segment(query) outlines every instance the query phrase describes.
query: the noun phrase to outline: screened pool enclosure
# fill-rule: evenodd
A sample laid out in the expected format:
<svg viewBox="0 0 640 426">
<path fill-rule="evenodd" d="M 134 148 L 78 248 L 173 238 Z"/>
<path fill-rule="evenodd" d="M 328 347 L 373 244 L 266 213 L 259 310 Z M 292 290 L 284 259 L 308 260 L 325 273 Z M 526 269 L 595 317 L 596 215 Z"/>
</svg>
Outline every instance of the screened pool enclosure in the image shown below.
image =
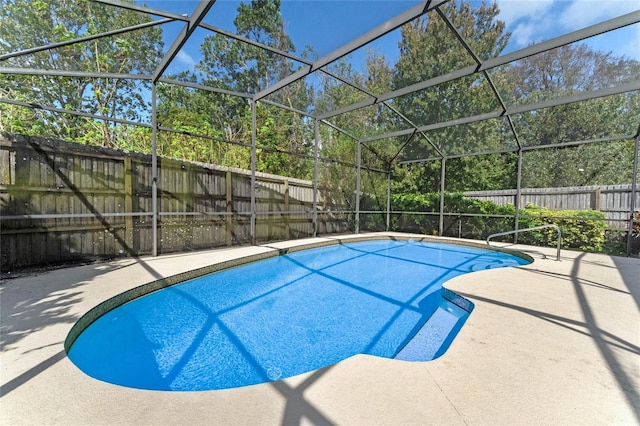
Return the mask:
<svg viewBox="0 0 640 426">
<path fill-rule="evenodd" d="M 640 221 L 637 183 L 640 118 L 640 7 L 636 1 L 497 2 L 455 1 L 180 1 L 56 0 L 48 1 L 0 0 L 0 88 L 2 269 L 94 256 L 151 254 L 351 232 L 394 230 L 483 239 L 490 234 L 561 220 L 570 245 L 587 250 L 616 247 L 617 254 L 636 254 Z M 571 228 L 577 223 L 601 223 L 599 237 Z"/>
</svg>

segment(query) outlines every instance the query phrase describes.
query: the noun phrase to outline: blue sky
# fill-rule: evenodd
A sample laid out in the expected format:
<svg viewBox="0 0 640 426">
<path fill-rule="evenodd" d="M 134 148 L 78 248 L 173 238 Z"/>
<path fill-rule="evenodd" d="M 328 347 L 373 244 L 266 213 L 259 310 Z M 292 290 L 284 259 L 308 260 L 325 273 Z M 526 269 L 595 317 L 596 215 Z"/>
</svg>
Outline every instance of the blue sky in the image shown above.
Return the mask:
<svg viewBox="0 0 640 426">
<path fill-rule="evenodd" d="M 601 1 L 587 0 L 497 0 L 501 12 L 499 18 L 508 24 L 508 29 L 512 34 L 509 50 L 515 50 L 526 46 L 531 43 L 546 40 L 562 34 L 580 29 L 599 22 L 629 13 L 640 10 L 640 0 L 605 0 Z M 640 60 L 640 25 L 636 24 L 610 34 L 595 37 L 587 42 L 595 49 L 605 51 L 613 51 L 618 55 L 623 55 Z"/>
<path fill-rule="evenodd" d="M 287 31 L 294 43 L 299 54 L 308 44 L 313 44 L 316 54 L 321 57 L 416 4 L 418 0 L 282 0 L 282 9 Z M 507 30 L 512 32 L 511 42 L 504 53 L 522 48 L 532 43 L 542 41 L 612 18 L 635 11 L 640 10 L 640 0 L 496 0 L 501 10 L 499 18 L 507 23 Z M 594 48 L 640 60 L 640 23 L 621 30 L 596 37 L 587 42 Z M 395 31 L 352 55 L 352 61 L 357 68 L 361 65 L 368 49 L 372 48 L 385 55 L 388 61 L 394 63 L 398 56 L 397 44 L 400 38 L 400 31 Z M 233 21 L 239 1 L 235 0 L 218 0 L 204 21 L 229 31 L 234 31 Z M 194 39 L 178 56 L 175 64 L 168 69 L 170 73 L 190 68 L 200 60 L 199 43 L 209 32 L 199 30 L 194 35 Z M 196 0 L 166 1 L 146 1 L 150 7 L 169 10 L 173 12 L 190 14 L 197 5 Z M 181 24 L 164 26 L 167 47 L 171 44 L 172 38 L 181 28 Z"/>
<path fill-rule="evenodd" d="M 408 9 L 420 1 L 414 0 L 410 1 L 400 0 L 392 1 L 372 0 L 283 0 L 281 8 L 287 32 L 294 44 L 299 56 L 308 45 L 312 45 L 316 56 L 321 57 L 346 44 L 352 40 Z M 233 22 L 240 0 L 218 0 L 211 9 L 204 22 L 235 33 Z M 197 31 L 193 37 L 194 41 L 178 55 L 177 60 L 182 62 L 182 67 L 191 67 L 200 60 L 199 44 L 209 32 Z M 178 13 L 191 13 L 196 6 L 197 1 L 190 0 L 186 1 L 146 1 L 150 7 L 167 10 Z M 377 41 L 373 47 L 385 54 L 391 59 L 397 57 L 397 44 L 400 37 L 398 32 Z M 172 39 L 183 26 L 175 24 L 171 26 L 163 26 L 166 48 L 170 46 Z M 364 48 L 359 54 L 354 54 L 354 60 L 363 59 L 366 53 Z M 175 72 L 181 67 L 177 64 L 170 68 L 168 72 Z"/>
</svg>

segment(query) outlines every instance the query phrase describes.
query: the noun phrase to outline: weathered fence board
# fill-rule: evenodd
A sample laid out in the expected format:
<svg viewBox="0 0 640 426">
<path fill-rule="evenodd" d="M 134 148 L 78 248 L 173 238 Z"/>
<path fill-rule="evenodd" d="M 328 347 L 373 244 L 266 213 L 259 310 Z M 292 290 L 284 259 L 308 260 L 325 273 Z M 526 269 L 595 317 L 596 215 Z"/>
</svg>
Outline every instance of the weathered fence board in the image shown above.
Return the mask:
<svg viewBox="0 0 640 426">
<path fill-rule="evenodd" d="M 525 206 L 529 203 L 543 208 L 566 210 L 598 210 L 605 213 L 609 228 L 626 229 L 631 215 L 631 198 L 632 188 L 630 183 L 625 185 L 590 186 L 574 187 L 540 188 L 522 188 L 521 193 L 520 206 Z M 491 201 L 499 205 L 516 204 L 516 189 L 483 191 L 472 191 L 463 193 L 467 197 Z M 636 194 L 635 206 L 640 209 L 640 190 Z"/>
<path fill-rule="evenodd" d="M 37 138 L 0 134 L 0 243 L 1 267 L 4 272 L 22 267 L 87 259 L 152 253 L 152 177 L 151 156 Z M 251 196 L 251 173 L 245 170 L 160 158 L 158 162 L 158 250 L 162 253 L 250 243 Z M 256 173 L 256 241 L 282 240 L 312 235 L 313 182 L 260 173 Z M 325 214 L 319 221 L 320 233 L 345 232 L 350 216 L 334 217 Z"/>
</svg>

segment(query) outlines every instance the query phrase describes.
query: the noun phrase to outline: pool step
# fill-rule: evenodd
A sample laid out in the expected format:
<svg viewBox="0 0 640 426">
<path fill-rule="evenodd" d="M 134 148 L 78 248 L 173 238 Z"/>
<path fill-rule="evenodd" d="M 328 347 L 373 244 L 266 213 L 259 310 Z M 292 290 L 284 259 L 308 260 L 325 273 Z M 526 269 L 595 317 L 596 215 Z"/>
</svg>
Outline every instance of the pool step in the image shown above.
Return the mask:
<svg viewBox="0 0 640 426">
<path fill-rule="evenodd" d="M 426 361 L 434 359 L 442 355 L 448 348 L 469 315 L 469 310 L 464 309 L 446 298 L 443 297 L 433 314 L 429 319 L 418 331 L 414 336 L 396 355 L 394 359 L 410 361 Z"/>
</svg>

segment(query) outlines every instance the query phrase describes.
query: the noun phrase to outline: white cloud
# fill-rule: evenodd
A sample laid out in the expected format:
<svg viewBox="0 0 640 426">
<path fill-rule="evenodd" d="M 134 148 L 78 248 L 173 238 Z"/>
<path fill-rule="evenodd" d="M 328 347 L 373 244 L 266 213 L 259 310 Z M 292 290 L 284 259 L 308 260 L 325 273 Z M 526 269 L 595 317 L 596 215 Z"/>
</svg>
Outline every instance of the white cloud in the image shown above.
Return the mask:
<svg viewBox="0 0 640 426">
<path fill-rule="evenodd" d="M 177 60 L 191 68 L 192 68 L 196 65 L 196 61 L 188 54 L 182 50 L 181 51 L 180 50 L 176 56 Z"/>
<path fill-rule="evenodd" d="M 640 0 L 608 0 L 596 2 L 592 0 L 576 0 L 569 3 L 560 16 L 559 21 L 567 31 L 572 31 L 619 16 L 635 11 L 640 10 Z"/>
<path fill-rule="evenodd" d="M 555 23 L 555 19 L 551 19 L 552 13 L 556 0 L 542 0 L 538 1 L 522 0 L 497 0 L 500 12 L 498 19 L 503 20 L 507 26 L 507 30 L 512 32 L 511 42 L 513 47 L 520 48 L 547 38 L 546 35 L 552 28 Z"/>
<path fill-rule="evenodd" d="M 640 0 L 606 0 L 596 3 L 592 0 L 574 0 L 569 6 L 564 9 L 559 19 L 564 32 L 568 32 L 578 30 L 600 22 L 640 10 Z M 624 56 L 638 60 L 640 56 L 640 23 L 635 25 L 623 28 L 588 39 L 583 41 L 596 50 L 605 51 L 610 51 L 617 56 Z"/>
<path fill-rule="evenodd" d="M 538 27 L 535 23 L 521 23 L 516 26 L 511 32 L 512 32 L 511 40 L 518 46 L 524 46 L 528 45 L 536 40 L 536 36 Z"/>
<path fill-rule="evenodd" d="M 559 31 L 559 26 L 556 19 L 549 19 L 548 18 L 539 20 L 519 23 L 515 28 L 511 29 L 512 34 L 511 39 L 514 44 L 519 48 L 525 47 L 533 43 L 537 43 L 545 41 L 564 33 L 564 31 Z"/>
<path fill-rule="evenodd" d="M 511 49 L 519 49 L 532 43 L 542 41 L 635 11 L 640 10 L 640 0 L 542 0 L 538 1 L 522 0 L 496 0 L 500 9 L 499 19 L 503 20 L 507 25 L 507 30 L 512 32 L 511 43 Z M 640 30 L 634 31 L 630 37 L 627 33 L 623 36 L 617 31 L 590 40 L 587 44 L 592 44 L 600 50 L 615 50 L 615 54 L 619 55 L 624 54 L 633 58 L 639 57 L 638 48 L 640 44 Z"/>
<path fill-rule="evenodd" d="M 553 6 L 555 0 L 539 0 L 535 1 L 529 0 L 497 0 L 500 11 L 498 18 L 504 21 L 509 25 L 520 19 L 534 20 L 536 21 L 548 13 Z"/>
</svg>

